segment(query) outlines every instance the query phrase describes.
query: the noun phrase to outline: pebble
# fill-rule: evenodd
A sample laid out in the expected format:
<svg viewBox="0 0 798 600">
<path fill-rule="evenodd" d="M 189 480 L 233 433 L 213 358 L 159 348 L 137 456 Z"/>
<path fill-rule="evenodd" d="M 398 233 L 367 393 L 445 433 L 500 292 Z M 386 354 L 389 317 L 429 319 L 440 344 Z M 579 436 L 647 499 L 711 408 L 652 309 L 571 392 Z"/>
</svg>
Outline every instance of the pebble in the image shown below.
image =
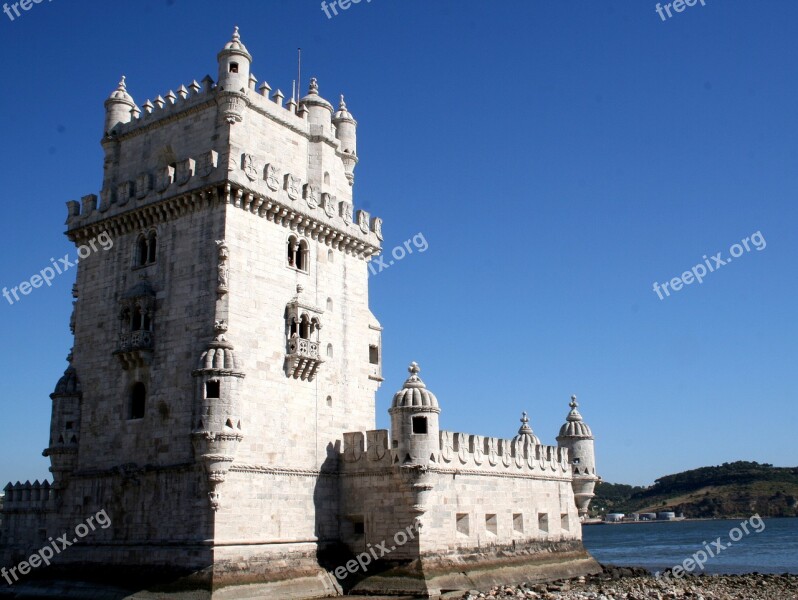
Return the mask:
<svg viewBox="0 0 798 600">
<path fill-rule="evenodd" d="M 793 600 L 798 600 L 798 574 L 769 575 L 756 573 L 744 575 L 687 575 L 678 580 L 656 580 L 646 569 L 605 566 L 602 574 L 547 583 L 524 583 L 517 586 L 502 585 L 486 590 L 471 590 L 462 595 L 461 600 L 476 600 L 484 598 L 507 599 L 557 600 Z"/>
</svg>

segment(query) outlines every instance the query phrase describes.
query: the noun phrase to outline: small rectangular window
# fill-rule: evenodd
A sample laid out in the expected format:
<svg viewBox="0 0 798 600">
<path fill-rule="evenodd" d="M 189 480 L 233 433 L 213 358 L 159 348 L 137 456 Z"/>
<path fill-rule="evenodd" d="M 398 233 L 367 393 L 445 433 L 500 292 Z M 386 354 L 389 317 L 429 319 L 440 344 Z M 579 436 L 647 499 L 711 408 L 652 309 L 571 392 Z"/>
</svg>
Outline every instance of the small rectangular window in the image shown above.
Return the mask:
<svg viewBox="0 0 798 600">
<path fill-rule="evenodd" d="M 230 63 L 229 72 L 232 73 L 238 73 L 239 71 L 239 67 L 238 63 Z"/>
<path fill-rule="evenodd" d="M 515 532 L 519 533 L 523 533 L 524 531 L 523 514 L 519 513 L 515 513 L 513 516 L 513 528 Z"/>
<path fill-rule="evenodd" d="M 220 381 L 206 381 L 206 398 L 216 399 L 220 398 Z"/>
<path fill-rule="evenodd" d="M 546 513 L 539 513 L 538 516 L 539 529 L 541 532 L 548 533 L 549 529 L 548 514 Z"/>
<path fill-rule="evenodd" d="M 428 430 L 427 417 L 421 416 L 413 416 L 412 419 L 412 430 L 413 434 L 427 434 Z"/>
<path fill-rule="evenodd" d="M 496 536 L 498 531 L 497 524 L 497 514 L 485 514 L 485 523 L 486 531 Z"/>
<path fill-rule="evenodd" d="M 462 535 L 469 536 L 469 515 L 466 513 L 456 513 L 456 527 L 457 533 Z"/>
<path fill-rule="evenodd" d="M 364 519 L 362 515 L 356 515 L 349 517 L 352 524 L 354 536 L 355 535 L 361 536 L 365 534 L 365 524 Z"/>
<path fill-rule="evenodd" d="M 370 364 L 374 364 L 375 365 L 379 364 L 379 350 L 378 346 L 370 345 L 369 348 L 369 360 Z"/>
<path fill-rule="evenodd" d="M 64 428 L 68 430 L 73 429 L 74 423 L 71 421 L 67 421 Z"/>
</svg>

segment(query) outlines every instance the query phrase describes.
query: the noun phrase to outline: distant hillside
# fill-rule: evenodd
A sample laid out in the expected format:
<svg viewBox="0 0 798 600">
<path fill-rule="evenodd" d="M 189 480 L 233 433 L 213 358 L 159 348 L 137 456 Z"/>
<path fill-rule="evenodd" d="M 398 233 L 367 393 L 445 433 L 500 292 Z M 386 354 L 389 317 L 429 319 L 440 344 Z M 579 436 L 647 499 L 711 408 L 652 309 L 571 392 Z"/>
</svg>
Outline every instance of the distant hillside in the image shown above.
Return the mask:
<svg viewBox="0 0 798 600">
<path fill-rule="evenodd" d="M 654 485 L 646 488 L 619 484 L 603 483 L 596 486 L 596 496 L 591 504 L 591 512 L 601 516 L 607 512 L 655 512 L 668 510 L 683 513 L 688 518 L 711 517 L 744 517 L 757 513 L 763 516 L 798 517 L 798 468 L 783 468 L 755 462 L 740 461 L 712 467 L 705 467 L 659 478 Z"/>
</svg>

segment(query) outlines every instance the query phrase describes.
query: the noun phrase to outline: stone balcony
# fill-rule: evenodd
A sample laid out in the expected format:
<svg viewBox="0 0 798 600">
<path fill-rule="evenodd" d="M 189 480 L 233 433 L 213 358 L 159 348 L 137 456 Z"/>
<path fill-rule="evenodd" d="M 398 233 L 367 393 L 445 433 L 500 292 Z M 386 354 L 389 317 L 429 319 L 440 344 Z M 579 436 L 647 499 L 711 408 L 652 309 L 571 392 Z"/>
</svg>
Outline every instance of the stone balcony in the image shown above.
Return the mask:
<svg viewBox="0 0 798 600">
<path fill-rule="evenodd" d="M 294 337 L 290 339 L 288 343 L 287 364 L 287 374 L 293 378 L 312 381 L 319 366 L 324 362 L 321 358 L 319 350 L 320 346 L 319 342 L 315 342 L 307 339 Z"/>
<path fill-rule="evenodd" d="M 114 353 L 119 359 L 122 365 L 123 369 L 127 370 L 133 367 L 150 365 L 154 349 L 154 345 L 152 332 L 145 330 L 139 330 L 120 333 L 117 349 Z"/>
</svg>

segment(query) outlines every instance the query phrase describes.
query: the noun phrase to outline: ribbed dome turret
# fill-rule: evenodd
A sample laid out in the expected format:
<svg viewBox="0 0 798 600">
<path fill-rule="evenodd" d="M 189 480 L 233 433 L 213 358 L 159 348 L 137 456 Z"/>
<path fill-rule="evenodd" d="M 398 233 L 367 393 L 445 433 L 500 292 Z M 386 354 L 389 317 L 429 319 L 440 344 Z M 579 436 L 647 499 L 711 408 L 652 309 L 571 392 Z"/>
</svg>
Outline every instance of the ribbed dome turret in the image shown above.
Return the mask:
<svg viewBox="0 0 798 600">
<path fill-rule="evenodd" d="M 578 410 L 578 404 L 576 396 L 571 396 L 571 401 L 569 405 L 572 408 L 567 417 L 565 424 L 561 427 L 558 438 L 572 437 L 583 438 L 592 438 L 593 434 L 589 426 L 584 422 L 582 417 Z"/>
<path fill-rule="evenodd" d="M 79 395 L 81 392 L 81 387 L 74 367 L 70 365 L 59 380 L 56 385 L 53 395 L 59 395 L 66 396 Z"/>
<path fill-rule="evenodd" d="M 221 370 L 238 371 L 238 364 L 233 346 L 232 344 L 224 340 L 223 336 L 217 336 L 217 339 L 209 343 L 208 347 L 201 355 L 197 368 L 201 370 Z"/>
<path fill-rule="evenodd" d="M 348 121 L 354 123 L 356 123 L 352 115 L 348 110 L 344 98 L 343 93 L 340 97 L 340 101 L 338 111 L 336 111 L 333 117 L 333 122 L 337 123 L 343 121 Z"/>
<path fill-rule="evenodd" d="M 408 369 L 410 376 L 405 382 L 402 389 L 395 394 L 392 404 L 392 409 L 419 407 L 426 407 L 439 409 L 438 401 L 433 393 L 428 390 L 423 382 L 418 375 L 420 368 L 417 363 L 412 362 Z"/>
<path fill-rule="evenodd" d="M 519 429 L 518 433 L 513 440 L 518 444 L 540 445 L 541 443 L 538 437 L 534 433 L 529 424 L 529 420 L 526 412 L 523 412 L 521 420 L 522 425 Z"/>
</svg>

